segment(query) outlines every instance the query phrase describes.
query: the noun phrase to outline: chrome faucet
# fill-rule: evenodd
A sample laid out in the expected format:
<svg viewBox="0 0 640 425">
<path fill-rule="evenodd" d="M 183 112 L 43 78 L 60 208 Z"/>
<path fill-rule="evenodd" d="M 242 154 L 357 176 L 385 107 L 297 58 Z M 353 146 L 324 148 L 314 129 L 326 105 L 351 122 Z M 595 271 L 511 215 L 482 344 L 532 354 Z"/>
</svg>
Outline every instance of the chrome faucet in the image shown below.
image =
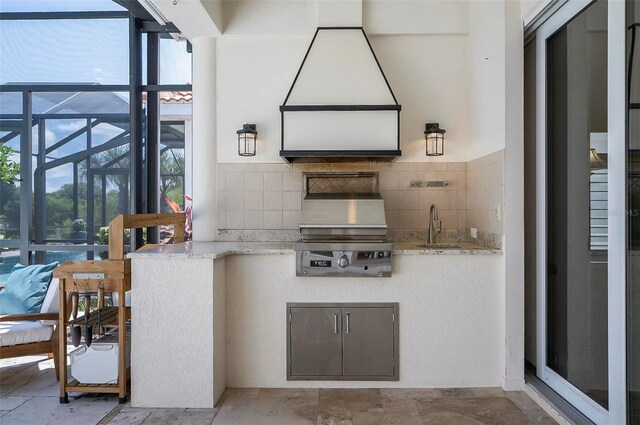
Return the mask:
<svg viewBox="0 0 640 425">
<path fill-rule="evenodd" d="M 430 244 L 434 244 L 436 241 L 436 237 L 441 233 L 442 229 L 442 221 L 438 217 L 438 211 L 436 205 L 432 204 L 430 208 L 427 243 Z M 436 229 L 434 225 L 434 221 L 439 221 L 439 227 Z"/>
</svg>

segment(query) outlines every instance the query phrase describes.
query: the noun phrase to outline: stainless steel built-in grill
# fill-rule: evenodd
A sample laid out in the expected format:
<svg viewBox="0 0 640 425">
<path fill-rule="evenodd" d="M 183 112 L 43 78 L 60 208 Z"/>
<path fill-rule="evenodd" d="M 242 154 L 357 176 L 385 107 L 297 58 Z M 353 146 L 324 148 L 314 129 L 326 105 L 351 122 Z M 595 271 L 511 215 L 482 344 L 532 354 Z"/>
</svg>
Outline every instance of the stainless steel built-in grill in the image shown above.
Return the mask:
<svg viewBox="0 0 640 425">
<path fill-rule="evenodd" d="M 303 239 L 295 244 L 296 258 L 296 276 L 373 277 L 390 277 L 392 244 L 385 239 L 387 228 L 384 209 L 384 202 L 378 193 L 356 194 L 332 194 L 321 193 L 307 195 L 303 201 L 300 231 Z"/>
</svg>

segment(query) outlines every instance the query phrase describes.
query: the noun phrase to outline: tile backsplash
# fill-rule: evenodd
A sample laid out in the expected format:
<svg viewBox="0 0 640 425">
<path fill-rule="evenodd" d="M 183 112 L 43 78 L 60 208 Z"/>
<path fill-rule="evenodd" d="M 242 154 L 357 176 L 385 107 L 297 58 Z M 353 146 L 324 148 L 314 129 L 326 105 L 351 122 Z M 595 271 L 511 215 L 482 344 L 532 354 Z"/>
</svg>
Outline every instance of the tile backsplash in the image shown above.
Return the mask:
<svg viewBox="0 0 640 425">
<path fill-rule="evenodd" d="M 467 163 L 463 162 L 411 163 L 404 162 L 382 163 L 371 162 L 349 163 L 252 164 L 218 163 L 218 228 L 226 230 L 293 230 L 298 229 L 304 192 L 304 172 L 349 172 L 362 171 L 379 173 L 379 190 L 385 202 L 387 223 L 390 230 L 423 230 L 427 228 L 430 205 L 436 203 L 445 230 L 461 230 L 473 226 L 485 231 L 502 231 L 502 227 L 491 222 L 489 211 L 493 209 L 494 201 L 502 203 L 502 192 L 496 197 L 502 184 L 502 154 L 499 152 Z M 446 180 L 448 184 L 444 187 L 411 187 L 411 181 L 439 181 Z M 499 169 L 500 175 L 495 175 Z"/>
<path fill-rule="evenodd" d="M 468 227 L 473 227 L 485 232 L 496 234 L 503 234 L 504 190 L 504 149 L 474 160 L 467 163 L 467 201 Z"/>
</svg>

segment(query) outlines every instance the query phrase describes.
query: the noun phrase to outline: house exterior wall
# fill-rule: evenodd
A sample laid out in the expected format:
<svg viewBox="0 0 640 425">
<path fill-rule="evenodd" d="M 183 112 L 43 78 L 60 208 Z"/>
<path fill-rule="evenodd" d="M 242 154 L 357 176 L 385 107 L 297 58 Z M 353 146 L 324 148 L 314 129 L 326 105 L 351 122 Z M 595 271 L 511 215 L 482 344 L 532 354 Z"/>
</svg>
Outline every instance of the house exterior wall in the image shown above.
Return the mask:
<svg viewBox="0 0 640 425">
<path fill-rule="evenodd" d="M 481 231 L 503 235 L 504 231 L 504 204 L 503 200 L 504 192 L 504 149 L 479 158 L 467 163 L 467 198 L 466 207 L 468 227 L 473 227 Z"/>
<path fill-rule="evenodd" d="M 287 167 L 279 156 L 280 144 L 280 113 L 277 107 L 282 103 L 301 62 L 318 19 L 318 11 L 307 2 L 301 2 L 283 14 L 263 7 L 265 2 L 225 2 L 225 33 L 205 48 L 200 48 L 202 37 L 194 41 L 194 104 L 210 99 L 211 107 L 200 113 L 194 112 L 194 172 L 194 198 L 194 237 L 198 240 L 213 240 L 217 229 L 291 229 L 297 227 L 297 208 L 286 207 L 278 208 L 279 196 L 269 199 L 271 207 L 265 209 L 265 198 L 260 199 L 259 189 L 246 189 L 232 182 L 233 191 L 256 191 L 254 200 L 248 192 L 228 199 L 229 180 L 224 177 L 233 164 L 248 172 L 278 164 Z M 471 2 L 426 2 L 365 2 L 362 6 L 363 24 L 368 31 L 374 49 L 403 109 L 401 116 L 401 147 L 403 154 L 395 163 L 419 164 L 464 163 L 504 150 L 506 137 L 506 83 L 506 25 L 506 7 L 505 1 Z M 443 201 L 448 229 L 465 229 L 471 221 L 482 231 L 489 232 L 486 208 L 471 219 L 459 192 L 455 202 Z M 420 229 L 423 222 L 413 201 L 407 198 L 410 208 L 396 207 L 394 191 L 387 191 L 391 229 L 407 228 Z M 437 121 L 447 130 L 445 156 L 428 158 L 425 154 L 424 122 Z M 238 157 L 236 130 L 248 121 L 258 125 L 257 155 L 253 157 Z M 284 171 L 283 185 L 298 185 L 298 174 Z M 424 16 L 438 25 L 419 25 L 416 16 Z M 264 19 L 252 26 L 250 17 L 259 12 L 264 13 Z M 395 24 L 406 17 L 407 25 L 403 31 Z M 295 16 L 301 18 L 296 27 L 286 23 Z M 267 25 L 271 18 L 283 20 L 279 26 Z M 502 201 L 503 195 L 494 195 L 493 206 Z M 202 89 L 207 78 L 216 84 Z M 503 229 L 501 218 L 493 227 Z M 375 168 L 375 163 L 368 163 L 366 167 Z M 398 198 L 404 189 L 398 187 Z"/>
<path fill-rule="evenodd" d="M 370 40 L 397 99 L 403 108 L 401 113 L 400 146 L 403 153 L 398 162 L 466 161 L 469 135 L 467 68 L 467 34 L 450 35 L 404 35 L 386 36 L 370 35 Z M 296 37 L 269 36 L 222 37 L 218 43 L 217 120 L 219 124 L 217 131 L 218 163 L 282 163 L 279 153 L 281 142 L 281 115 L 278 108 L 283 102 L 301 63 L 313 35 L 313 30 L 304 36 Z M 447 130 L 446 156 L 436 159 L 425 156 L 424 124 L 435 120 Z M 257 156 L 250 158 L 238 157 L 236 131 L 246 122 L 257 123 L 258 135 Z"/>
<path fill-rule="evenodd" d="M 131 367 L 132 403 L 135 407 L 177 407 L 212 408 L 214 404 L 214 380 L 224 380 L 223 370 L 214 364 L 224 360 L 224 346 L 214 346 L 214 329 L 219 330 L 220 322 L 213 317 L 224 317 L 224 308 L 221 313 L 216 309 L 219 305 L 216 301 L 219 296 L 214 289 L 214 259 L 195 259 L 188 262 L 164 258 L 132 262 L 132 280 L 135 284 L 132 291 L 132 321 L 136 324 L 132 328 L 132 346 Z M 177 383 L 185 383 L 185 387 L 180 387 Z M 158 298 L 166 301 L 157 304 Z M 175 347 L 185 347 L 179 351 Z"/>
<path fill-rule="evenodd" d="M 366 278 L 350 279 L 298 278 L 291 274 L 295 266 L 295 255 L 236 255 L 226 257 L 227 289 L 227 387 L 398 387 L 499 387 L 503 371 L 501 360 L 503 322 L 501 317 L 502 255 L 446 255 L 442 256 L 402 255 L 394 256 L 394 276 L 388 279 Z M 400 302 L 399 325 L 400 380 L 396 382 L 300 381 L 286 381 L 286 302 Z"/>
<path fill-rule="evenodd" d="M 396 163 L 455 163 L 472 161 L 506 149 L 504 156 L 512 161 L 503 179 L 508 182 L 504 216 L 511 216 L 509 223 L 498 225 L 513 237 L 505 247 L 505 258 L 512 266 L 502 265 L 502 284 L 507 273 L 510 283 L 500 291 L 500 309 L 504 322 L 511 324 L 500 335 L 505 343 L 500 358 L 505 366 L 504 382 L 514 382 L 508 388 L 516 388 L 523 383 L 522 368 L 512 367 L 523 358 L 522 296 L 522 238 L 518 225 L 523 199 L 521 179 L 518 169 L 522 169 L 521 153 L 522 137 L 516 124 L 507 122 L 522 100 L 521 55 L 509 56 L 522 38 L 522 23 L 519 3 L 498 0 L 478 2 L 430 2 L 426 5 L 411 1 L 362 2 L 363 25 L 403 108 L 401 119 L 401 148 L 405 154 Z M 215 88 L 199 95 L 215 98 L 217 112 L 208 118 L 218 123 L 214 132 L 194 139 L 194 158 L 199 155 L 199 146 L 209 145 L 213 139 L 217 155 L 207 153 L 209 148 L 203 148 L 211 168 L 234 163 L 252 166 L 284 163 L 278 155 L 280 144 L 279 108 L 300 64 L 318 21 L 317 5 L 312 2 L 300 2 L 285 12 L 273 2 L 225 2 L 225 33 L 218 39 L 215 54 L 215 70 L 211 70 L 211 78 L 217 82 Z M 200 240 L 213 240 L 211 229 L 221 226 L 217 214 L 225 212 L 225 227 L 229 227 L 228 205 L 210 210 L 209 197 L 218 195 L 222 188 L 217 171 L 213 177 L 204 179 L 195 174 L 194 190 L 210 191 L 203 199 L 194 198 L 194 236 Z M 438 121 L 447 131 L 447 155 L 438 158 L 425 157 L 423 127 L 429 121 Z M 252 158 L 238 157 L 235 131 L 248 121 L 258 124 L 258 155 Z M 248 215 L 259 221 L 259 213 L 248 213 L 243 204 L 242 223 L 231 227 L 245 227 Z M 282 227 L 287 228 L 293 220 L 285 220 L 283 193 Z M 197 122 L 194 114 L 194 131 L 207 118 L 203 117 Z M 406 28 L 399 27 L 398 22 L 407 22 Z M 263 209 L 262 226 L 267 215 Z M 196 96 L 194 78 L 194 105 Z"/>
<path fill-rule="evenodd" d="M 505 121 L 506 103 L 505 64 L 506 60 L 505 43 L 505 17 L 506 3 L 499 1 L 487 1 L 475 2 L 471 1 L 469 5 L 469 13 L 468 60 L 467 75 L 469 87 L 468 101 L 469 105 L 469 126 L 472 135 L 466 150 L 467 159 L 472 160 L 505 148 Z"/>
</svg>

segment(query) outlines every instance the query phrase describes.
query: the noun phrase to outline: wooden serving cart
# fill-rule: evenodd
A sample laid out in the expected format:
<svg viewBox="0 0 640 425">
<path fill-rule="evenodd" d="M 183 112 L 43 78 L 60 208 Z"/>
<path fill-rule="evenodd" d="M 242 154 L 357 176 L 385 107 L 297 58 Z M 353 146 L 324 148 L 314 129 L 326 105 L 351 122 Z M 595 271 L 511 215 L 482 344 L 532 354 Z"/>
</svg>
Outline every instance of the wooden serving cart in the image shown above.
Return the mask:
<svg viewBox="0 0 640 425">
<path fill-rule="evenodd" d="M 118 393 L 120 403 L 126 403 L 129 393 L 130 368 L 126 365 L 127 342 L 126 322 L 131 318 L 131 308 L 126 306 L 125 293 L 131 289 L 131 259 L 124 259 L 124 230 L 164 225 L 174 225 L 173 243 L 184 242 L 185 228 L 185 214 L 138 214 L 136 215 L 119 215 L 110 222 L 109 227 L 108 260 L 67 261 L 54 270 L 54 277 L 59 278 L 59 298 L 60 302 L 58 323 L 60 390 L 60 403 L 68 403 L 68 392 L 103 393 Z M 97 333 L 96 324 L 99 320 L 103 328 L 118 327 L 118 383 L 94 384 L 81 383 L 76 380 L 68 382 L 67 361 L 67 331 L 70 326 L 87 324 L 93 327 L 93 332 Z M 86 323 L 84 317 L 75 323 L 71 318 L 70 300 L 71 294 L 78 291 L 93 293 L 118 294 L 118 306 L 106 307 L 96 309 L 89 314 Z"/>
</svg>

